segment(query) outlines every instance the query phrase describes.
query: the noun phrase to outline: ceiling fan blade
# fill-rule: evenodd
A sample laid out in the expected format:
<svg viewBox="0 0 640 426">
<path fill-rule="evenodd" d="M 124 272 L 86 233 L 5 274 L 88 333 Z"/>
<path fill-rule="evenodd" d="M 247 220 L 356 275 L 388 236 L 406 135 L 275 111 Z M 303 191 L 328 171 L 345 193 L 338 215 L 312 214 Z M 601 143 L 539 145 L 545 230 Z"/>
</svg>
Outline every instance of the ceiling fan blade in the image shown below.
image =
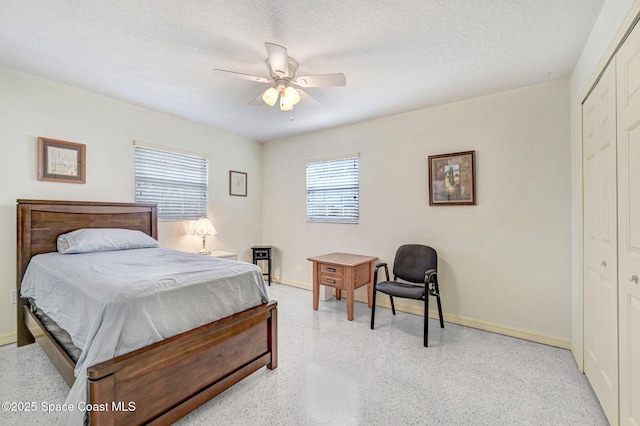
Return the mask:
<svg viewBox="0 0 640 426">
<path fill-rule="evenodd" d="M 318 87 L 341 86 L 346 86 L 346 78 L 344 74 L 340 73 L 335 73 L 333 74 L 314 75 L 306 76 L 302 76 L 297 78 L 294 83 L 302 87 Z"/>
<path fill-rule="evenodd" d="M 254 98 L 250 103 L 249 101 L 249 105 L 254 106 L 258 106 L 265 105 L 265 104 L 262 98 L 266 90 L 265 91 L 261 91 L 256 98 Z"/>
<path fill-rule="evenodd" d="M 288 67 L 288 58 L 287 49 L 284 47 L 276 44 L 265 42 L 265 45 L 268 56 L 270 66 L 273 73 L 282 76 L 288 76 L 289 72 Z"/>
<path fill-rule="evenodd" d="M 307 105 L 320 105 L 320 102 L 319 102 L 307 93 L 300 89 L 297 89 L 300 94 L 301 98 L 301 102 Z"/>
<path fill-rule="evenodd" d="M 263 77 L 255 76 L 236 72 L 218 69 L 213 69 L 213 73 L 217 74 L 237 78 L 251 81 L 263 83 L 267 83 L 271 82 L 271 80 Z"/>
</svg>

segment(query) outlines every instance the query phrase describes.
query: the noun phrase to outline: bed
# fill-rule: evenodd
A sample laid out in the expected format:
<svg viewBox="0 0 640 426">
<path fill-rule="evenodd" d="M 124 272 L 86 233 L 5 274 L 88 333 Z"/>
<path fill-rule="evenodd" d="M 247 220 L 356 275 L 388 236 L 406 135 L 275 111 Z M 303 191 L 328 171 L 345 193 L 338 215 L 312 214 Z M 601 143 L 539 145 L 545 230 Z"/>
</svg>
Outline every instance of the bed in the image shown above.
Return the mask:
<svg viewBox="0 0 640 426">
<path fill-rule="evenodd" d="M 167 424 L 175 421 L 262 367 L 277 368 L 277 302 L 270 301 L 106 361 L 89 366 L 86 371 L 87 404 L 96 408 L 108 408 L 87 411 L 89 423 L 93 425 L 116 424 Z M 157 239 L 157 214 L 155 205 L 141 204 L 28 200 L 17 200 L 17 287 L 19 295 L 22 280 L 32 257 L 39 254 L 55 252 L 57 236 L 80 228 L 117 228 L 141 231 Z M 32 311 L 25 300 L 18 298 L 17 345 L 22 346 L 37 341 L 70 387 L 75 381 L 74 369 L 77 365 Z"/>
</svg>

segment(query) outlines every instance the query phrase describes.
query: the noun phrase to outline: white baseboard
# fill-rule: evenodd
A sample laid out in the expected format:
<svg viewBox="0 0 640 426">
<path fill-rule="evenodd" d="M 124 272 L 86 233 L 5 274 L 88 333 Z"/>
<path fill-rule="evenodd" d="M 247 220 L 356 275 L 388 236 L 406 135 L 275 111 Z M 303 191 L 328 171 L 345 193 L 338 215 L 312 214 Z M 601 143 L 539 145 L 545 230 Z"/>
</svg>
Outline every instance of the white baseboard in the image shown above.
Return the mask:
<svg viewBox="0 0 640 426">
<path fill-rule="evenodd" d="M 577 366 L 580 372 L 584 374 L 583 354 L 580 352 L 581 347 L 574 345 L 572 345 L 571 350 L 572 353 Z"/>
<path fill-rule="evenodd" d="M 533 333 L 528 331 L 465 317 L 443 313 L 444 320 L 447 322 L 474 328 L 495 333 L 565 349 L 572 350 L 572 341 L 552 336 L 537 333 Z M 414 306 L 405 305 L 399 299 L 395 304 L 396 310 L 422 316 L 423 310 Z M 283 284 L 311 291 L 312 287 L 310 284 L 281 279 L 276 279 L 277 282 Z M 390 302 L 384 300 L 377 300 L 377 306 L 391 309 Z M 359 302 L 367 303 L 366 295 L 356 293 L 355 300 Z M 429 317 L 437 319 L 438 315 L 437 311 L 429 309 Z"/>
<path fill-rule="evenodd" d="M 0 336 L 0 346 L 6 345 L 9 344 L 14 343 L 17 341 L 17 337 L 16 332 L 11 332 L 13 333 L 9 333 L 1 335 Z"/>
<path fill-rule="evenodd" d="M 522 339 L 547 345 L 569 350 L 573 347 L 571 341 L 552 336 L 531 332 L 515 328 L 500 325 L 468 318 L 451 315 L 443 314 L 445 321 L 474 328 Z M 437 312 L 430 311 L 429 316 L 432 318 L 437 318 Z"/>
<path fill-rule="evenodd" d="M 271 281 L 276 282 L 282 284 L 311 291 L 312 291 L 312 285 L 307 283 L 303 283 L 295 281 L 288 280 L 280 278 L 273 278 L 275 279 Z"/>
</svg>

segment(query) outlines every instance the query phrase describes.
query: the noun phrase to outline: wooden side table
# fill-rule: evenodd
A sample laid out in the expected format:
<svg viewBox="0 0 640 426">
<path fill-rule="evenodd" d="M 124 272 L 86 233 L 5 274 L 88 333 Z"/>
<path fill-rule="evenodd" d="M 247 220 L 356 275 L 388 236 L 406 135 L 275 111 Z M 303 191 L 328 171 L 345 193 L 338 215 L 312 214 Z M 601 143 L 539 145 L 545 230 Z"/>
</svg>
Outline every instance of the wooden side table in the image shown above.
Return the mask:
<svg viewBox="0 0 640 426">
<path fill-rule="evenodd" d="M 332 253 L 315 257 L 311 257 L 306 260 L 313 261 L 313 309 L 318 311 L 319 299 L 320 285 L 330 286 L 336 289 L 336 299 L 341 299 L 341 290 L 346 290 L 347 294 L 347 316 L 349 321 L 353 320 L 354 316 L 354 292 L 356 288 L 367 285 L 368 306 L 372 308 L 373 282 L 373 268 L 377 257 L 357 255 L 344 253 Z"/>
</svg>

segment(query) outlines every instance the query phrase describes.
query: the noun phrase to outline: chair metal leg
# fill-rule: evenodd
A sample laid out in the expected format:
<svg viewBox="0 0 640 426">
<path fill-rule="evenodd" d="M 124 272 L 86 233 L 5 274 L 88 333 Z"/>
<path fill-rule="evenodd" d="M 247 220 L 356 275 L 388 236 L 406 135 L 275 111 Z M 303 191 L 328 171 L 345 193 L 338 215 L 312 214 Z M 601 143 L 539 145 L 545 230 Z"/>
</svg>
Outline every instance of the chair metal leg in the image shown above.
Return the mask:
<svg viewBox="0 0 640 426">
<path fill-rule="evenodd" d="M 437 279 L 436 280 L 434 284 L 434 296 L 436 297 L 437 301 L 438 310 L 440 323 L 441 328 L 444 328 L 443 314 L 442 312 L 441 301 Z"/>
<path fill-rule="evenodd" d="M 371 328 L 373 331 L 374 327 L 375 314 L 376 302 L 376 296 L 377 292 L 374 285 L 372 300 L 371 320 Z"/>
<path fill-rule="evenodd" d="M 428 292 L 425 292 L 425 298 L 424 319 L 424 347 L 428 347 L 428 312 L 429 300 L 429 296 Z"/>
<path fill-rule="evenodd" d="M 396 315 L 396 312 L 394 304 L 393 298 L 390 294 L 390 299 L 392 310 L 393 315 Z"/>
</svg>

